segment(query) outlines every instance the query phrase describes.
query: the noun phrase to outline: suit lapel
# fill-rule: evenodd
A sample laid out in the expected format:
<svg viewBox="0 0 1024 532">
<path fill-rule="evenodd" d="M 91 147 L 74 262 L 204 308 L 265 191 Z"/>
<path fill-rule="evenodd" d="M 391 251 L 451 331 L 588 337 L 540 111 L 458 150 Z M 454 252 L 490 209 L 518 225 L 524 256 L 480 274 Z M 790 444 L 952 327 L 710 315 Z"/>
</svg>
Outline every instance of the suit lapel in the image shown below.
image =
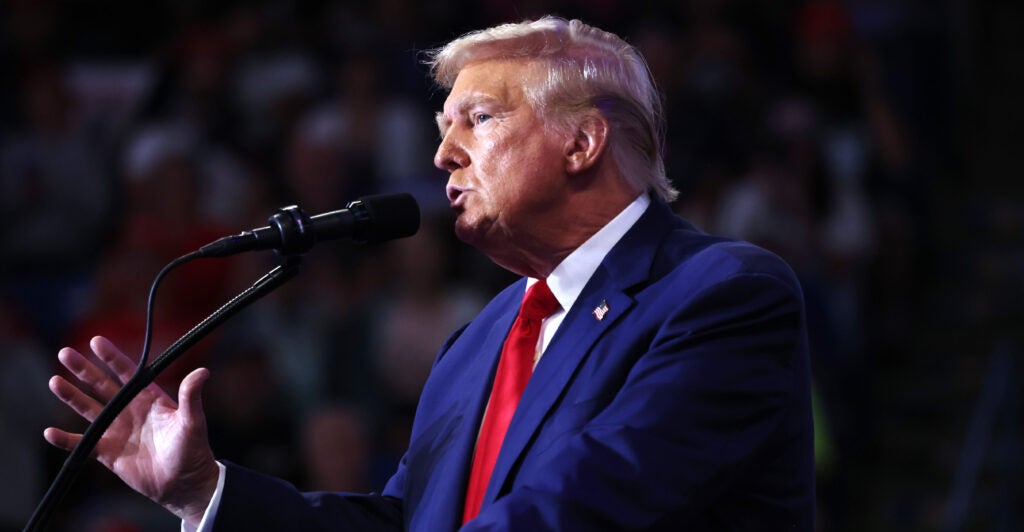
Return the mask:
<svg viewBox="0 0 1024 532">
<path fill-rule="evenodd" d="M 525 279 L 514 284 L 511 290 L 510 302 L 493 320 L 482 341 L 474 342 L 478 347 L 470 347 L 471 354 L 467 357 L 461 357 L 458 363 L 465 364 L 465 379 L 459 382 L 468 383 L 464 392 L 464 421 L 460 424 L 451 449 L 445 456 L 455 462 L 447 468 L 454 473 L 444 477 L 445 483 L 430 491 L 432 499 L 428 505 L 431 509 L 431 527 L 440 530 L 454 530 L 460 526 L 468 479 L 481 421 L 489 398 L 498 361 L 505 338 L 517 314 L 518 304 L 525 290 Z M 444 522 L 451 519 L 450 523 Z"/>
<path fill-rule="evenodd" d="M 484 411 L 488 402 L 502 348 L 506 337 L 518 312 L 518 305 L 525 290 L 525 279 L 514 285 L 513 294 L 517 294 L 519 298 L 511 298 L 515 303 L 508 306 L 494 321 L 486 337 L 476 355 L 470 358 L 469 376 L 471 384 L 467 394 L 469 398 L 467 413 L 471 422 L 465 424 L 466 432 L 462 437 L 468 439 L 471 453 L 474 448 Z M 465 464 L 467 476 L 472 457 Z"/>
<path fill-rule="evenodd" d="M 537 366 L 512 419 L 490 481 L 484 503 L 489 505 L 499 493 L 513 467 L 594 345 L 604 333 L 611 329 L 636 303 L 626 290 L 647 280 L 655 253 L 674 218 L 667 206 L 654 200 L 649 209 L 615 246 L 602 262 L 566 316 Z M 592 312 L 604 302 L 608 309 L 602 319 L 597 319 Z"/>
</svg>

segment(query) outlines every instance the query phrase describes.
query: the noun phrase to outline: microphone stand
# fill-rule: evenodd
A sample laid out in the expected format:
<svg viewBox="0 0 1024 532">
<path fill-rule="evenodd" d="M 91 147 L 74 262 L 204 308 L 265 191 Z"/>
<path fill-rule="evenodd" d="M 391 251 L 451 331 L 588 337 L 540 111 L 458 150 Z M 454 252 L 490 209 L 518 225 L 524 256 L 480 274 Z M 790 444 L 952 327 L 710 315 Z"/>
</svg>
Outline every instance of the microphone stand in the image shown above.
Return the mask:
<svg viewBox="0 0 1024 532">
<path fill-rule="evenodd" d="M 288 255 L 283 263 L 274 268 L 252 285 L 219 308 L 176 341 L 149 365 L 142 368 L 127 381 L 84 432 L 81 440 L 72 451 L 36 509 L 25 528 L 24 532 L 44 530 L 54 510 L 66 493 L 86 462 L 103 434 L 121 411 L 170 364 L 176 360 L 188 349 L 248 305 L 273 291 L 297 275 L 302 259 L 297 255 Z"/>
</svg>

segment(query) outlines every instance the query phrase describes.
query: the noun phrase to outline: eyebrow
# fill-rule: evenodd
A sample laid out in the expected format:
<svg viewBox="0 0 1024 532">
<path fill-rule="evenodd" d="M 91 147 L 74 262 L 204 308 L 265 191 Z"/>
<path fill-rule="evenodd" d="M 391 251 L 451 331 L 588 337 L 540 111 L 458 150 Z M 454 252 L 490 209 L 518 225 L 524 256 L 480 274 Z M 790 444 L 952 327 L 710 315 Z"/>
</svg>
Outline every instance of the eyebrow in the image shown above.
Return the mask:
<svg viewBox="0 0 1024 532">
<path fill-rule="evenodd" d="M 446 117 L 442 111 L 435 112 L 435 121 L 440 134 L 443 138 L 449 122 Z"/>
<path fill-rule="evenodd" d="M 463 96 L 454 106 L 453 115 L 457 116 L 465 114 L 474 107 L 479 105 L 498 104 L 502 101 L 498 98 L 484 93 L 473 93 Z M 451 122 L 443 110 L 435 113 L 435 119 L 440 133 L 443 137 L 447 127 Z"/>
</svg>

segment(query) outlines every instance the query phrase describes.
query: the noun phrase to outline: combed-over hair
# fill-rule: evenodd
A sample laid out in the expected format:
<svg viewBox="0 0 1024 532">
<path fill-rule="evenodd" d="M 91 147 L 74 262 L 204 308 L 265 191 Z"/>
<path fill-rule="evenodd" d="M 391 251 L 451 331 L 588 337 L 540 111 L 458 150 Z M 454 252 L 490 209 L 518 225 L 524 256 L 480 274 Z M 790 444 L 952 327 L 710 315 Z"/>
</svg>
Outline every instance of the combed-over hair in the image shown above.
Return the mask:
<svg viewBox="0 0 1024 532">
<path fill-rule="evenodd" d="M 505 24 L 468 33 L 440 48 L 428 51 L 426 62 L 436 83 L 450 91 L 461 68 L 471 63 L 484 60 L 527 60 L 547 62 L 547 77 L 539 87 L 525 87 L 526 96 L 532 106 L 547 120 L 565 128 L 580 111 L 596 109 L 608 120 L 610 130 L 609 147 L 613 158 L 627 184 L 639 191 L 650 190 L 666 201 L 673 201 L 678 194 L 666 177 L 662 154 L 664 133 L 664 124 L 661 100 L 646 62 L 636 49 L 617 36 L 579 21 L 547 16 L 537 20 Z"/>
</svg>

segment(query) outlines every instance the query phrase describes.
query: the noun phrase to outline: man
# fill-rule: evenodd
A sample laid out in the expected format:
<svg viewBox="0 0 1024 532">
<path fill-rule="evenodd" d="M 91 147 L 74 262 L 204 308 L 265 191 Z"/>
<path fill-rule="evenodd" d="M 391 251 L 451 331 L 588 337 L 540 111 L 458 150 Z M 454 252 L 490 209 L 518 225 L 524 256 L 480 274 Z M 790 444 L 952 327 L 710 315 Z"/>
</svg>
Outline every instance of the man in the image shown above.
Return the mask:
<svg viewBox="0 0 1024 532">
<path fill-rule="evenodd" d="M 181 517 L 187 526 L 229 530 L 410 529 L 420 530 L 539 529 L 812 530 L 814 501 L 809 375 L 801 291 L 791 271 L 779 258 L 748 244 L 707 236 L 672 214 L 666 203 L 674 197 L 661 162 L 659 99 L 642 57 L 619 38 L 576 21 L 548 18 L 471 33 L 432 53 L 434 80 L 451 91 L 437 120 L 443 136 L 434 164 L 450 173 L 446 193 L 457 216 L 455 233 L 500 265 L 525 277 L 496 296 L 483 311 L 442 346 L 420 400 L 407 452 L 382 494 L 300 493 L 290 485 L 231 464 L 217 464 L 207 442 L 200 392 L 208 370 L 196 369 L 181 383 L 178 404 L 152 388 L 128 408 L 98 447 L 97 458 L 137 490 Z M 51 382 L 53 392 L 89 420 L 118 386 L 73 350 L 64 349 L 58 357 L 98 399 L 56 376 Z M 123 380 L 133 365 L 108 342 L 97 337 L 92 350 Z M 52 444 L 69 449 L 78 437 L 50 427 L 44 435 Z"/>
</svg>

